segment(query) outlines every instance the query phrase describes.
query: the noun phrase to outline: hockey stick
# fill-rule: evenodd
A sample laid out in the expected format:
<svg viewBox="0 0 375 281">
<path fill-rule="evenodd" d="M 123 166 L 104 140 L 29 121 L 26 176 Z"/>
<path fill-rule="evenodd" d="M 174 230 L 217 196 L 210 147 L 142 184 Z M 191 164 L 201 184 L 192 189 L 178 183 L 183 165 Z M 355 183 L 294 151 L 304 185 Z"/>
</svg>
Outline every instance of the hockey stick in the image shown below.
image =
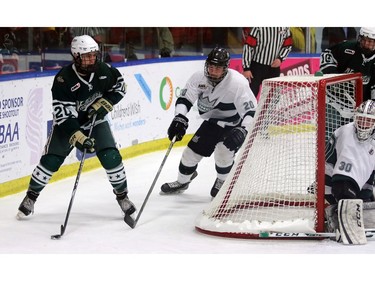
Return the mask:
<svg viewBox="0 0 375 281">
<path fill-rule="evenodd" d="M 297 238 L 309 238 L 313 239 L 320 238 L 336 238 L 338 239 L 339 234 L 327 232 L 327 233 L 323 232 L 319 233 L 319 232 L 315 233 L 285 232 L 271 232 L 265 231 L 259 233 L 259 238 L 286 238 L 290 239 Z M 367 238 L 370 238 L 375 237 L 375 229 L 365 229 L 365 233 Z"/>
<path fill-rule="evenodd" d="M 337 111 L 338 111 L 340 115 L 344 118 L 349 119 L 353 117 L 354 113 L 354 109 L 356 105 L 356 103 L 352 96 L 351 96 L 346 92 L 342 93 L 348 101 L 350 104 L 348 105 L 352 105 L 352 108 L 349 108 L 347 103 L 341 100 L 329 91 L 327 89 L 326 96 L 326 103 L 331 106 Z"/>
<path fill-rule="evenodd" d="M 83 167 L 87 150 L 88 149 L 84 149 L 83 152 L 82 159 L 81 159 L 79 167 L 76 178 L 71 197 L 66 216 L 65 220 L 64 225 L 61 225 L 61 233 L 59 234 L 53 235 L 52 234 L 51 239 L 57 240 L 55 239 L 60 239 L 65 232 L 67 225 L 70 213 L 74 199 L 80 177 Z M 95 123 L 96 118 L 96 114 L 95 114 L 92 119 L 90 126 L 88 137 L 90 137 Z"/>
<path fill-rule="evenodd" d="M 362 245 L 367 243 L 367 238 L 375 237 L 375 229 L 365 229 L 363 219 L 363 201 L 360 199 L 341 199 L 338 203 L 338 228 L 335 233 L 331 232 L 325 233 L 297 233 L 289 232 L 291 233 L 267 231 L 259 233 L 259 238 L 335 238 L 336 242 L 341 242 L 346 245 Z M 373 208 L 374 204 L 369 204 L 373 202 L 368 202 L 364 208 L 369 209 Z"/>
<path fill-rule="evenodd" d="M 154 187 L 158 178 L 171 150 L 173 146 L 176 141 L 176 137 L 174 137 L 171 142 L 167 150 L 163 160 L 155 177 L 149 190 L 137 216 L 135 220 L 129 215 L 125 215 L 124 220 L 130 227 L 134 229 L 142 213 L 145 206 Z"/>
</svg>

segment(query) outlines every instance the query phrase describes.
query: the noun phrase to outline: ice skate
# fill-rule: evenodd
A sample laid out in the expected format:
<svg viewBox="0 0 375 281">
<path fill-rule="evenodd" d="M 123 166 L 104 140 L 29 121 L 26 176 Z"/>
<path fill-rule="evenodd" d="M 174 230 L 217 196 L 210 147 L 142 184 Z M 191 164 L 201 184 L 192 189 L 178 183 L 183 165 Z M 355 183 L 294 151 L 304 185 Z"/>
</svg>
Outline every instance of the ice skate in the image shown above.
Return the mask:
<svg viewBox="0 0 375 281">
<path fill-rule="evenodd" d="M 29 190 L 20 205 L 18 209 L 18 212 L 16 216 L 17 219 L 20 220 L 33 213 L 34 213 L 34 205 L 38 196 L 39 196 L 39 193 Z"/>
<path fill-rule="evenodd" d="M 336 231 L 339 227 L 338 217 L 337 208 L 338 208 L 337 204 L 332 204 L 334 205 L 329 205 L 329 206 L 325 208 L 325 214 L 326 226 L 327 232 L 336 233 Z"/>
<path fill-rule="evenodd" d="M 213 197 L 215 197 L 219 191 L 222 186 L 224 182 L 224 180 L 221 180 L 217 178 L 216 179 L 212 188 L 211 189 L 210 195 Z"/>
<path fill-rule="evenodd" d="M 135 206 L 129 199 L 127 195 L 127 192 L 123 192 L 123 193 L 118 194 L 114 193 L 116 194 L 116 199 L 119 205 L 125 216 L 129 216 L 133 217 L 135 214 L 136 210 Z"/>
<path fill-rule="evenodd" d="M 170 183 L 166 183 L 161 186 L 161 190 L 160 193 L 161 195 L 172 194 L 179 194 L 184 192 L 189 186 L 189 185 L 191 182 L 198 174 L 195 170 L 191 177 L 189 182 L 183 184 L 176 181 Z"/>
</svg>

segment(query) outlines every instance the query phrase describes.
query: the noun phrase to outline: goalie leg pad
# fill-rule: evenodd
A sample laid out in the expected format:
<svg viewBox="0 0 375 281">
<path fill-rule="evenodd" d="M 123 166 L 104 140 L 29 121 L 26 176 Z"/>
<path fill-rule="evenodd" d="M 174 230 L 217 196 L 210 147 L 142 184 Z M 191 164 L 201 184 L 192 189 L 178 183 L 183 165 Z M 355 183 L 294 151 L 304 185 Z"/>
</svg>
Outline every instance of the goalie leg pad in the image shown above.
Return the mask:
<svg viewBox="0 0 375 281">
<path fill-rule="evenodd" d="M 360 199 L 343 199 L 339 201 L 338 208 L 338 212 L 339 228 L 343 244 L 350 245 L 359 245 L 366 244 L 367 240 L 364 227 L 363 218 L 363 201 Z"/>
</svg>

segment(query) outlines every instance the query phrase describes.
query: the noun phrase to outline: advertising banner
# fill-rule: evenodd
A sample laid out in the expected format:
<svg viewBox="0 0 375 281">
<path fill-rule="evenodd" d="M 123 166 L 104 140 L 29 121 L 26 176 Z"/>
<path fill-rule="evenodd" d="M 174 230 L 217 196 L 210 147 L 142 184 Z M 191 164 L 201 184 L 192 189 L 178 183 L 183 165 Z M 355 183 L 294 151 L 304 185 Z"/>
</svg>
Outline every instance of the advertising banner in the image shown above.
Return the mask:
<svg viewBox="0 0 375 281">
<path fill-rule="evenodd" d="M 203 69 L 204 59 L 201 60 L 146 64 L 122 67 L 117 67 L 124 77 L 127 87 L 127 92 L 125 96 L 107 116 L 119 149 L 125 148 L 137 144 L 167 137 L 167 130 L 174 116 L 174 104 L 187 80 L 195 71 Z M 0 153 L 1 157 L 0 168 L 0 183 L 30 175 L 40 159 L 49 132 L 52 127 L 52 96 L 51 91 L 54 75 L 49 76 L 0 82 Z M 197 114 L 197 110 L 194 106 L 188 114 L 189 122 L 188 134 L 194 133 L 202 121 Z M 64 165 L 80 161 L 81 154 L 75 149 L 65 160 Z"/>
<path fill-rule="evenodd" d="M 124 77 L 126 84 L 126 95 L 113 109 L 107 116 L 119 149 L 127 148 L 137 144 L 166 138 L 168 128 L 174 115 L 174 104 L 189 77 L 196 71 L 204 69 L 205 57 L 201 59 L 153 62 L 145 64 L 128 65 L 117 67 Z M 49 132 L 52 127 L 52 100 L 51 89 L 55 72 L 51 72 L 50 76 L 4 81 L 0 81 L 0 188 L 2 183 L 10 181 L 30 175 L 40 159 Z M 302 58 L 288 58 L 282 65 L 282 75 L 303 75 L 315 73 L 319 66 L 319 58 Z M 187 134 L 193 134 L 202 122 L 195 105 L 187 115 L 189 122 Z M 64 165 L 75 163 L 79 161 L 81 156 L 79 152 L 75 150 L 65 160 Z M 242 72 L 241 59 L 233 58 L 230 67 Z"/>
<path fill-rule="evenodd" d="M 320 57 L 289 57 L 284 61 L 282 62 L 281 67 L 281 76 L 300 75 L 305 75 L 314 74 L 319 68 L 319 63 Z M 242 73 L 242 63 L 241 58 L 236 58 L 231 60 L 230 65 L 231 68 L 235 69 L 241 73 Z"/>
</svg>

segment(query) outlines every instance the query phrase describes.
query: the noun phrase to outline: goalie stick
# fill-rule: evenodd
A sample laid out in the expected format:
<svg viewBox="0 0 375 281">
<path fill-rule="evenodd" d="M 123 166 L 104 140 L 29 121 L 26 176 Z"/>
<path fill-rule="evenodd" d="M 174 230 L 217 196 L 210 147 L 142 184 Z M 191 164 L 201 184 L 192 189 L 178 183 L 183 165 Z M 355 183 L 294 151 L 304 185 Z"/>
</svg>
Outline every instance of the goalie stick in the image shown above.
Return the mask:
<svg viewBox="0 0 375 281">
<path fill-rule="evenodd" d="M 129 215 L 125 214 L 124 220 L 126 224 L 127 224 L 132 228 L 134 229 L 139 219 L 148 200 L 159 176 L 169 154 L 176 140 L 176 137 L 174 137 L 171 142 L 168 148 L 157 173 L 148 192 L 140 209 L 140 210 L 137 215 L 136 219 L 134 219 Z"/>
<path fill-rule="evenodd" d="M 259 233 L 259 238 L 286 238 L 290 239 L 297 238 L 305 238 L 313 239 L 322 238 L 336 238 L 336 241 L 340 242 L 340 234 L 338 233 L 322 232 L 313 233 L 295 232 L 272 232 L 264 231 Z M 375 229 L 364 229 L 365 235 L 368 238 L 374 238 L 375 236 Z"/>
<path fill-rule="evenodd" d="M 64 235 L 67 225 L 70 213 L 74 199 L 80 177 L 83 167 L 87 150 L 88 149 L 84 149 L 83 152 L 82 159 L 81 159 L 79 167 L 76 178 L 71 197 L 66 216 L 65 220 L 63 225 L 61 225 L 61 230 L 60 234 L 53 235 L 52 234 L 51 239 L 55 240 L 59 239 Z M 96 119 L 96 113 L 93 117 L 91 122 L 89 131 L 88 136 L 90 138 Z"/>
<path fill-rule="evenodd" d="M 375 229 L 365 229 L 363 219 L 363 201 L 360 199 L 343 199 L 339 201 L 337 209 L 338 223 L 339 230 L 338 228 L 335 233 L 292 233 L 270 232 L 261 232 L 259 235 L 260 238 L 320 238 L 336 238 L 336 242 L 341 242 L 346 245 L 362 245 L 367 243 L 367 238 L 375 237 Z M 371 209 L 372 205 L 367 204 L 365 208 L 367 209 Z"/>
</svg>

